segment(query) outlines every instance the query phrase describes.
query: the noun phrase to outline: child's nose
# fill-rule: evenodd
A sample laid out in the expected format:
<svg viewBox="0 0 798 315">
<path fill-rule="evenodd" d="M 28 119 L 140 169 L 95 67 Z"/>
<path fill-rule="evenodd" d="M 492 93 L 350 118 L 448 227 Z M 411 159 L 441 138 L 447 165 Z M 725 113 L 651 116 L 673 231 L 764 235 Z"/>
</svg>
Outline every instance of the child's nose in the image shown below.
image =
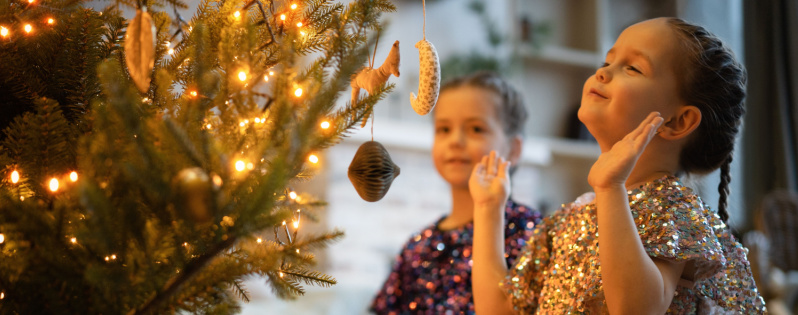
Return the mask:
<svg viewBox="0 0 798 315">
<path fill-rule="evenodd" d="M 451 132 L 451 136 L 449 140 L 450 146 L 455 147 L 463 147 L 465 144 L 465 133 L 460 130 L 454 130 Z"/>
<path fill-rule="evenodd" d="M 596 79 L 600 82 L 605 83 L 609 81 L 611 77 L 610 71 L 607 70 L 608 67 L 600 67 L 596 72 Z"/>
</svg>

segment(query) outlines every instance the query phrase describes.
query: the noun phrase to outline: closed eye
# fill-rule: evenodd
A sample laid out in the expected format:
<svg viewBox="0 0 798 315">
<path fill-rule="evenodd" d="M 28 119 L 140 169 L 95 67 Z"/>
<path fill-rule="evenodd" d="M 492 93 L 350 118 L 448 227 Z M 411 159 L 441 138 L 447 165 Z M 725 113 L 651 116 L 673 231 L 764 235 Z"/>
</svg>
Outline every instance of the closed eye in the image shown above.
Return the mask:
<svg viewBox="0 0 798 315">
<path fill-rule="evenodd" d="M 633 66 L 628 66 L 627 69 L 638 73 L 642 74 L 642 72 L 640 70 Z"/>
</svg>

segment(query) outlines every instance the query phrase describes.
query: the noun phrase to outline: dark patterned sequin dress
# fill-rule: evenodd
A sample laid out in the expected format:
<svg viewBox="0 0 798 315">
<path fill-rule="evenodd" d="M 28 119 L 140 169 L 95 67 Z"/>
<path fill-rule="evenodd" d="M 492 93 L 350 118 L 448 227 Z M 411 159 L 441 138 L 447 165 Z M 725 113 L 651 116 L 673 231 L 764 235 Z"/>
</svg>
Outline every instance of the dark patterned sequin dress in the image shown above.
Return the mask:
<svg viewBox="0 0 798 315">
<path fill-rule="evenodd" d="M 445 231 L 438 229 L 438 224 L 446 217 L 442 218 L 411 237 L 397 257 L 390 274 L 371 305 L 371 311 L 380 314 L 474 314 L 474 308 L 471 287 L 471 262 L 473 234 L 473 222 L 459 228 Z M 519 205 L 510 200 L 505 207 L 505 228 L 506 258 L 508 266 L 512 266 L 531 234 L 535 226 L 541 219 L 540 213 L 525 206 Z"/>
<path fill-rule="evenodd" d="M 696 272 L 691 281 L 681 280 L 666 314 L 761 314 L 766 312 L 764 302 L 756 288 L 746 256 L 747 251 L 731 234 L 728 227 L 691 189 L 682 185 L 678 178 L 666 176 L 628 191 L 630 207 L 642 242 L 649 256 L 672 261 L 693 261 Z M 502 285 L 511 297 L 516 310 L 524 314 L 607 314 L 602 287 L 595 205 L 592 196 L 583 196 L 573 203 L 566 205 L 539 224 L 523 253 Z"/>
</svg>

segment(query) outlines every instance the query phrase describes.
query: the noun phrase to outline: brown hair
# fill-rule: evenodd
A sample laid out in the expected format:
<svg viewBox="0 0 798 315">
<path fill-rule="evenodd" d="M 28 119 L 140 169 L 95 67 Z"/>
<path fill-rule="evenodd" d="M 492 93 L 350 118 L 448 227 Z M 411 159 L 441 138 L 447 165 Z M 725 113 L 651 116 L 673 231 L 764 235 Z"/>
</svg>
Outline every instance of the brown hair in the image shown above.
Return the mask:
<svg viewBox="0 0 798 315">
<path fill-rule="evenodd" d="M 503 126 L 503 130 L 507 135 L 514 136 L 523 136 L 524 126 L 528 115 L 522 95 L 498 74 L 490 71 L 480 71 L 472 74 L 455 78 L 446 82 L 441 88 L 441 94 L 448 90 L 466 86 L 483 88 L 494 93 L 501 98 L 501 104 L 497 104 L 497 114 Z"/>
<path fill-rule="evenodd" d="M 666 20 L 681 41 L 686 58 L 683 65 L 684 74 L 679 83 L 680 97 L 690 105 L 696 106 L 702 113 L 701 123 L 681 152 L 679 164 L 686 173 L 707 173 L 719 168 L 721 179 L 718 189 L 719 193 L 718 214 L 724 222 L 728 220 L 727 199 L 729 192 L 730 168 L 736 135 L 739 131 L 745 110 L 743 102 L 745 95 L 747 77 L 745 68 L 737 62 L 732 52 L 719 38 L 702 27 L 677 18 L 671 18 Z"/>
</svg>

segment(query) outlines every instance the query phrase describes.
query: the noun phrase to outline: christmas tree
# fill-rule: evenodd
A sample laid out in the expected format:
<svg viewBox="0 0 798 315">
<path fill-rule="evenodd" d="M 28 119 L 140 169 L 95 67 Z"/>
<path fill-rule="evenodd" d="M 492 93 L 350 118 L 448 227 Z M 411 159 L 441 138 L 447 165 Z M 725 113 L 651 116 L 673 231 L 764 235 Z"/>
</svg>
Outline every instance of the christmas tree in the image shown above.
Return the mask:
<svg viewBox="0 0 798 315">
<path fill-rule="evenodd" d="M 385 83 L 352 104 L 335 105 L 353 75 L 363 66 L 380 27 L 380 14 L 396 10 L 388 0 L 355 0 L 347 4 L 327 0 L 285 1 L 204 0 L 188 22 L 170 9 L 185 6 L 178 0 L 125 2 L 113 3 L 138 8 L 135 19 L 125 21 L 115 9 L 99 12 L 83 7 L 79 0 L 0 0 L 0 105 L 5 127 L 0 149 L 0 313 L 21 314 L 77 313 L 82 314 L 233 313 L 248 295 L 240 280 L 245 276 L 261 275 L 278 296 L 289 298 L 303 294 L 303 285 L 335 285 L 333 277 L 313 270 L 313 251 L 344 235 L 339 231 L 306 231 L 299 228 L 323 202 L 291 190 L 291 185 L 313 175 L 320 151 L 340 141 L 394 86 Z"/>
</svg>

